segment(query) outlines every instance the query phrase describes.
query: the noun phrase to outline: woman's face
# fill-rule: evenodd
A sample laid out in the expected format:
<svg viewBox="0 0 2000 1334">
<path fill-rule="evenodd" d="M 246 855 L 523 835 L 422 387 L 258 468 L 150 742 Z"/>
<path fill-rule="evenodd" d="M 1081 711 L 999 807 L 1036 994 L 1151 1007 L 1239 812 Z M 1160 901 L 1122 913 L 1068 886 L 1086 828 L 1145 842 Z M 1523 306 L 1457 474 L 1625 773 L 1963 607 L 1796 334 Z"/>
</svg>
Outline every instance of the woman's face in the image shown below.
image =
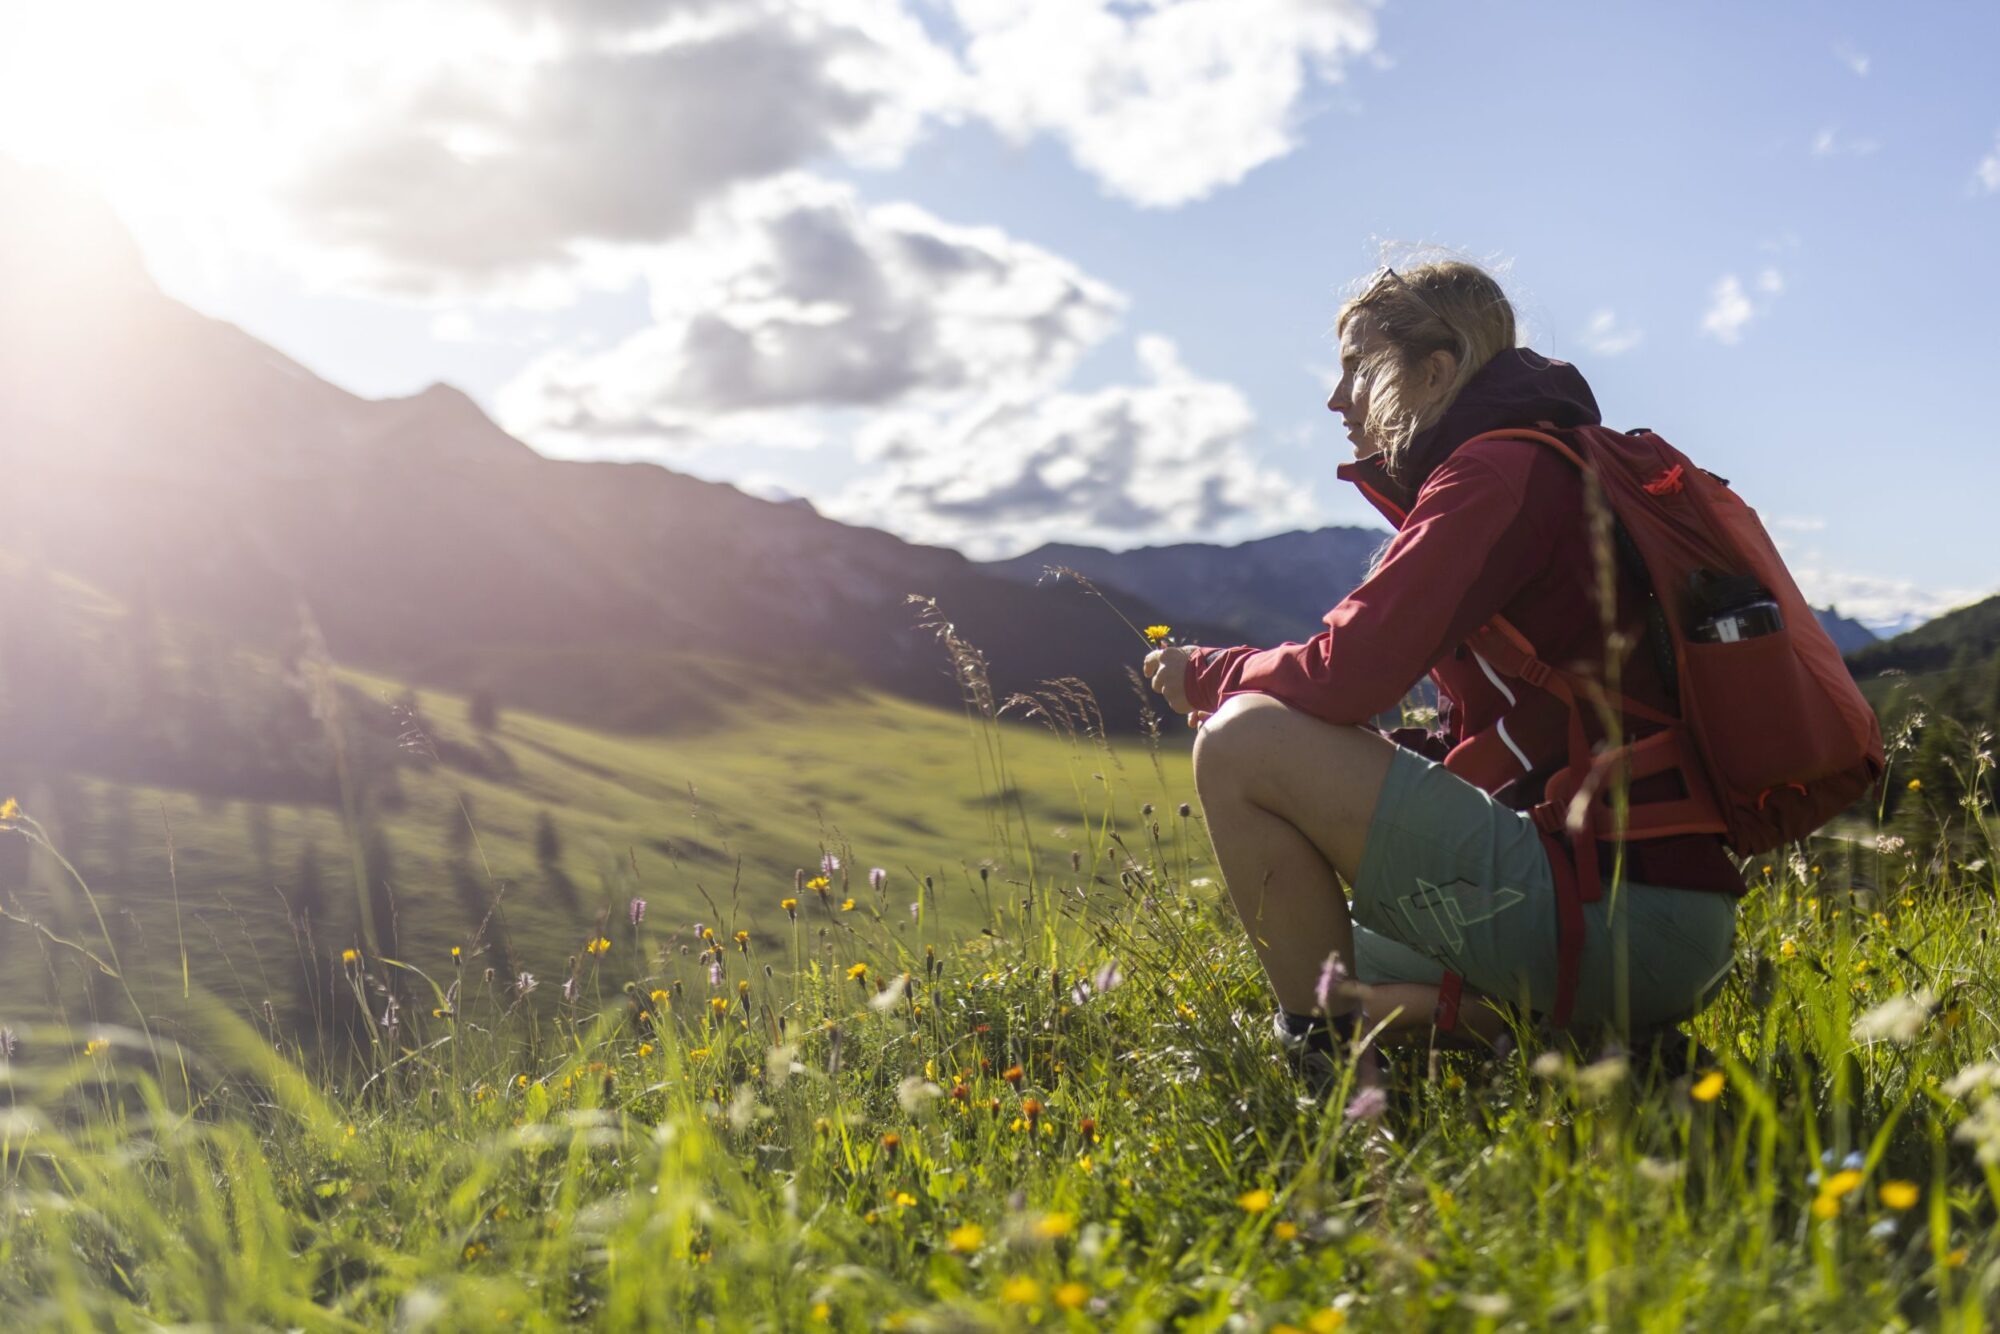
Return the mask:
<svg viewBox="0 0 2000 1334">
<path fill-rule="evenodd" d="M 1377 358 L 1386 348 L 1386 339 L 1371 311 L 1363 308 L 1348 319 L 1340 338 L 1341 377 L 1327 400 L 1328 409 L 1342 417 L 1357 460 L 1382 452 L 1384 442 L 1374 437 L 1368 426 L 1371 393 L 1379 387 L 1371 382 L 1381 376 L 1379 368 L 1371 374 L 1367 368 L 1393 363 L 1394 358 Z M 1432 402 L 1453 380 L 1458 360 L 1449 352 L 1437 350 L 1409 370 L 1407 378 L 1412 382 L 1401 387 L 1404 409 L 1420 417 Z"/>
</svg>

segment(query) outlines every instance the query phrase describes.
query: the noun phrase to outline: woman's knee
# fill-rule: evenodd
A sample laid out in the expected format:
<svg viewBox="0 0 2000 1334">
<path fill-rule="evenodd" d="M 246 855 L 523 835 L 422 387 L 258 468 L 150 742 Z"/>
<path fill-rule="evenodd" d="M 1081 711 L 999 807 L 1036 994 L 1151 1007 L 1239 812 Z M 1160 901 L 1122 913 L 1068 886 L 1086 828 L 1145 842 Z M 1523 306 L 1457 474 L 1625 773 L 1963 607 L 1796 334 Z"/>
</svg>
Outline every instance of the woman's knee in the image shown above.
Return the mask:
<svg viewBox="0 0 2000 1334">
<path fill-rule="evenodd" d="M 1267 756 L 1282 727 L 1282 715 L 1293 713 L 1289 706 L 1271 696 L 1247 694 L 1232 696 L 1200 726 L 1193 750 L 1194 775 L 1198 790 L 1206 799 L 1226 788 L 1239 788 L 1244 776 L 1255 771 L 1262 757 Z"/>
</svg>

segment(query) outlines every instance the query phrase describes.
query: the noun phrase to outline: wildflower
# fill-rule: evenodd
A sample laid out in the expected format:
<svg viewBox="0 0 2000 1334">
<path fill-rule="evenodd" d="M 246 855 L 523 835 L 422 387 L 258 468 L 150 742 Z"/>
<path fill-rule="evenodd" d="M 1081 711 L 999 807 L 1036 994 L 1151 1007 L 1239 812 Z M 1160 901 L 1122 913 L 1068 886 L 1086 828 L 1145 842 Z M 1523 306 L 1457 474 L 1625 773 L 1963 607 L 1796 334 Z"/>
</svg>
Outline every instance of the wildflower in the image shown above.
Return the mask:
<svg viewBox="0 0 2000 1334">
<path fill-rule="evenodd" d="M 1795 940 L 1788 936 L 1780 940 L 1779 951 L 1781 958 L 1790 960 L 1796 957 L 1798 950 Z"/>
<path fill-rule="evenodd" d="M 647 908 L 647 902 L 644 898 L 634 897 L 628 907 L 628 916 L 630 925 L 636 927 L 643 921 Z"/>
<path fill-rule="evenodd" d="M 1011 1085 L 1018 1088 L 1024 1077 L 1024 1071 L 1019 1064 L 1008 1067 L 1003 1073 L 1003 1078 Z"/>
<path fill-rule="evenodd" d="M 787 914 L 791 920 L 796 921 L 798 902 L 796 898 L 788 897 L 781 900 L 780 906 Z"/>
<path fill-rule="evenodd" d="M 1100 967 L 1093 980 L 1093 984 L 1098 994 L 1107 993 L 1118 987 L 1125 980 L 1121 969 L 1115 960 L 1110 960 Z"/>
<path fill-rule="evenodd" d="M 1307 1327 L 1311 1334 L 1334 1334 L 1346 1326 L 1346 1313 L 1338 1308 L 1326 1307 L 1308 1317 Z"/>
<path fill-rule="evenodd" d="M 525 1089 L 530 1085 L 530 1078 L 525 1072 L 517 1075 L 515 1083 L 518 1088 Z"/>
<path fill-rule="evenodd" d="M 954 1251 L 964 1254 L 976 1252 L 983 1244 L 985 1237 L 984 1231 L 979 1225 L 967 1223 L 952 1229 L 947 1235 L 947 1245 Z"/>
<path fill-rule="evenodd" d="M 892 1202 L 901 1208 L 907 1208 L 914 1207 L 918 1202 L 916 1197 L 907 1192 L 898 1191 L 893 1197 Z"/>
<path fill-rule="evenodd" d="M 1917 792 L 1922 790 L 1922 783 L 1920 779 L 1912 778 L 1907 785 L 1907 790 L 1911 792 Z"/>
<path fill-rule="evenodd" d="M 1908 1210 L 1916 1205 L 1920 1197 L 1920 1189 L 1915 1183 L 1904 1180 L 1892 1180 L 1883 1183 L 1879 1190 L 1879 1198 L 1886 1207 L 1899 1212 Z"/>
<path fill-rule="evenodd" d="M 611 947 L 611 942 L 603 936 L 599 936 L 588 942 L 585 947 L 586 952 L 593 956 L 600 956 L 608 952 Z"/>
<path fill-rule="evenodd" d="M 1820 1187 L 1820 1194 L 1838 1199 L 1852 1192 L 1862 1184 L 1864 1178 L 1862 1172 L 1850 1169 L 1834 1174 Z"/>
<path fill-rule="evenodd" d="M 1300 1230 L 1296 1224 L 1288 1220 L 1281 1220 L 1274 1225 L 1273 1234 L 1280 1242 L 1294 1240 L 1298 1235 Z"/>
<path fill-rule="evenodd" d="M 818 1322 L 825 1322 L 830 1318 L 831 1309 L 828 1303 L 823 1300 L 814 1304 L 810 1312 L 811 1318 Z"/>
<path fill-rule="evenodd" d="M 1690 1096 L 1701 1102 L 1713 1102 L 1722 1094 L 1726 1081 L 1722 1071 L 1711 1071 L 1698 1080 L 1690 1089 Z"/>
<path fill-rule="evenodd" d="M 1144 635 L 1149 644 L 1159 645 L 1166 641 L 1172 632 L 1170 626 L 1164 625 L 1152 625 L 1145 628 Z"/>
<path fill-rule="evenodd" d="M 734 940 L 740 951 L 747 956 L 749 948 L 750 936 L 747 930 L 739 930 L 734 933 Z"/>
<path fill-rule="evenodd" d="M 93 1057 L 101 1056 L 107 1052 L 110 1045 L 108 1039 L 100 1036 L 88 1040 L 84 1049 L 86 1055 Z"/>
<path fill-rule="evenodd" d="M 710 1007 L 718 1016 L 726 1015 L 730 1007 L 730 1001 L 724 996 L 710 997 L 709 1003 Z"/>
<path fill-rule="evenodd" d="M 1022 1106 L 1022 1113 L 1031 1124 L 1040 1117 L 1044 1109 L 1043 1104 L 1037 1099 L 1031 1097 L 1024 1100 Z"/>
<path fill-rule="evenodd" d="M 840 870 L 842 863 L 838 857 L 830 853 L 825 853 L 822 858 L 821 863 L 822 874 L 829 877 Z"/>
<path fill-rule="evenodd" d="M 1261 1214 L 1269 1209 L 1273 1201 L 1272 1192 L 1267 1189 L 1259 1188 L 1243 1193 L 1237 1201 L 1243 1211 L 1251 1215 Z"/>
<path fill-rule="evenodd" d="M 1032 1305 L 1038 1302 L 1041 1296 L 1041 1286 L 1035 1279 L 1025 1276 L 1016 1276 L 1006 1280 L 1002 1285 L 1000 1292 L 1000 1298 L 1003 1303 L 1014 1305 Z"/>
<path fill-rule="evenodd" d="M 712 1049 L 705 1045 L 689 1050 L 688 1055 L 689 1059 L 694 1060 L 704 1059 L 710 1055 Z"/>
<path fill-rule="evenodd" d="M 529 971 L 523 971 L 518 974 L 515 984 L 518 995 L 526 996 L 538 986 L 538 980 Z"/>
<path fill-rule="evenodd" d="M 1092 1117 L 1085 1117 L 1080 1120 L 1077 1127 L 1079 1135 L 1086 1143 L 1094 1141 L 1097 1128 L 1096 1120 Z"/>
<path fill-rule="evenodd" d="M 830 879 L 826 876 L 822 875 L 811 878 L 804 883 L 804 887 L 824 897 L 830 887 Z"/>
<path fill-rule="evenodd" d="M 651 1056 L 654 1051 L 653 1045 L 649 1043 L 641 1043 L 637 1051 L 638 1057 L 645 1058 Z"/>
<path fill-rule="evenodd" d="M 1349 1121 L 1376 1120 L 1384 1114 L 1388 1105 L 1387 1094 L 1379 1087 L 1369 1087 L 1359 1091 L 1345 1108 L 1344 1115 Z"/>
<path fill-rule="evenodd" d="M 1070 1235 L 1075 1229 L 1075 1220 L 1073 1216 L 1063 1212 L 1052 1212 L 1041 1217 L 1034 1225 L 1034 1232 L 1037 1237 L 1050 1240 L 1058 1239 Z"/>
<path fill-rule="evenodd" d="M 859 982 L 864 982 L 868 971 L 868 965 L 864 962 L 857 962 L 849 967 L 847 975 L 850 979 Z"/>
<path fill-rule="evenodd" d="M 341 959 L 342 965 L 352 965 L 357 963 L 360 958 L 358 950 L 351 948 L 342 950 Z"/>
<path fill-rule="evenodd" d="M 450 957 L 456 963 L 462 960 L 462 952 L 461 947 L 455 945 L 450 948 Z"/>
<path fill-rule="evenodd" d="M 881 1146 L 887 1156 L 891 1158 L 895 1157 L 901 1147 L 901 1140 L 900 1135 L 894 1132 L 884 1133 L 880 1140 Z"/>
<path fill-rule="evenodd" d="M 19 818 L 20 808 L 17 800 L 12 797 L 7 797 L 4 802 L 0 802 L 0 821 L 14 821 Z"/>
<path fill-rule="evenodd" d="M 1913 1041 L 1930 1015 L 1936 999 L 1928 990 L 1921 989 L 1915 993 L 1893 997 L 1869 1010 L 1853 1023 L 1851 1033 L 1856 1042 L 1886 1041 L 1898 1045 L 1906 1045 Z"/>
<path fill-rule="evenodd" d="M 868 875 L 868 883 L 871 889 L 878 892 L 882 890 L 886 883 L 887 873 L 885 869 L 880 867 L 870 868 Z"/>
<path fill-rule="evenodd" d="M 577 979 L 573 976 L 565 979 L 561 988 L 563 999 L 567 1001 L 574 1001 L 578 993 L 578 986 Z"/>
<path fill-rule="evenodd" d="M 1979 1062 L 1963 1068 L 1943 1085 L 1945 1093 L 1955 1098 L 1964 1098 L 1968 1095 L 1977 1092 L 1985 1093 L 2000 1090 L 2000 1063 L 1988 1062 Z"/>
<path fill-rule="evenodd" d="M 1054 1302 L 1062 1309 L 1072 1311 L 1081 1309 L 1090 1299 L 1090 1290 L 1086 1285 L 1075 1281 L 1068 1281 L 1058 1286 L 1052 1294 Z"/>
<path fill-rule="evenodd" d="M 1346 967 L 1337 952 L 1329 952 L 1324 963 L 1315 987 L 1315 1000 L 1319 1012 L 1324 1014 L 1329 1012 L 1330 1001 L 1347 976 Z"/>
<path fill-rule="evenodd" d="M 663 989 L 656 988 L 649 993 L 649 998 L 654 1005 L 662 1009 L 670 1008 L 670 995 Z"/>
</svg>

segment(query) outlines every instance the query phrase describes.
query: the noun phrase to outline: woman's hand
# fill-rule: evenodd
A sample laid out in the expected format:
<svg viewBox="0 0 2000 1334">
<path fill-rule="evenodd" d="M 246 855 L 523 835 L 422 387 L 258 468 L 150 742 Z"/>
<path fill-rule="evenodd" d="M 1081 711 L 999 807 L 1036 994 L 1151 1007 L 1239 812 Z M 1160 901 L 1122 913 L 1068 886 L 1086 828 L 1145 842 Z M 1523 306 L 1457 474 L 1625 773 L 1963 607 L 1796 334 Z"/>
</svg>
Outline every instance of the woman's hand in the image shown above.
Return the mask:
<svg viewBox="0 0 2000 1334">
<path fill-rule="evenodd" d="M 1151 651 L 1144 660 L 1143 670 L 1152 688 L 1164 697 L 1168 705 L 1174 712 L 1186 714 L 1191 711 L 1185 688 L 1186 671 L 1190 656 L 1188 648 L 1177 646 L 1170 646 Z"/>
</svg>

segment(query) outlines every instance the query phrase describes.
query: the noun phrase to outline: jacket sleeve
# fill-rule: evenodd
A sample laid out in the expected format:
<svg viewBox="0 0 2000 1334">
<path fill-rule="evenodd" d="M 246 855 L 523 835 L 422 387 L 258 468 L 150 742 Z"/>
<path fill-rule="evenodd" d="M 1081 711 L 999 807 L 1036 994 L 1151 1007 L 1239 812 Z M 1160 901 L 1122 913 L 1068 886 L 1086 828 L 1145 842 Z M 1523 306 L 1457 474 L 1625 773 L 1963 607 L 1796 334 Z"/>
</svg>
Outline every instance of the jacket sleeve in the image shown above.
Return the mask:
<svg viewBox="0 0 2000 1334">
<path fill-rule="evenodd" d="M 1327 628 L 1308 641 L 1271 648 L 1198 648 L 1191 654 L 1185 680 L 1191 707 L 1210 712 L 1236 693 L 1265 693 L 1313 716 L 1338 724 L 1360 724 L 1395 706 L 1432 665 L 1509 602 L 1546 563 L 1554 533 L 1544 507 L 1528 504 L 1521 481 L 1480 453 L 1459 452 L 1440 466 L 1423 488 L 1405 522 L 1372 575 L 1323 618 Z"/>
</svg>

